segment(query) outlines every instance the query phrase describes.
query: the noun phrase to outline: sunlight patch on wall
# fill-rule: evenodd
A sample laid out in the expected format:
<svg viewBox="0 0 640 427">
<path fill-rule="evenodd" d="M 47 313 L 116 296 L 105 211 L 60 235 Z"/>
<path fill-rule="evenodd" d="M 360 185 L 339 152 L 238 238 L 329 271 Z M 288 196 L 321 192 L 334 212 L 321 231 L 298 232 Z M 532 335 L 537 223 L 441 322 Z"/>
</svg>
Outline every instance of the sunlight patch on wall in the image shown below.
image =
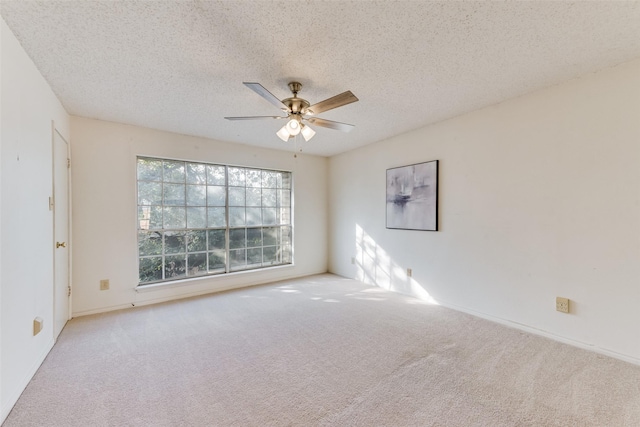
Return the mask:
<svg viewBox="0 0 640 427">
<path fill-rule="evenodd" d="M 355 235 L 356 240 L 355 245 L 356 252 L 355 263 L 357 269 L 355 278 L 367 284 L 379 287 L 386 290 L 400 293 L 412 296 L 430 304 L 438 305 L 438 302 L 412 277 L 407 276 L 406 270 L 396 263 L 386 251 L 376 243 L 374 239 L 357 223 Z"/>
</svg>

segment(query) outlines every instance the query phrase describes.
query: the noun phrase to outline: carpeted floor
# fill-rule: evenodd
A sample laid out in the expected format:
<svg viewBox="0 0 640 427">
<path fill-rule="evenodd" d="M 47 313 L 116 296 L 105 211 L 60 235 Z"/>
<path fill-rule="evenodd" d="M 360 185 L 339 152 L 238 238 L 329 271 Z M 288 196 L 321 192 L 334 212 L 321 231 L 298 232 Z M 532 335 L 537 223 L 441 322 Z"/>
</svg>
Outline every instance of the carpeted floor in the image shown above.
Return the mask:
<svg viewBox="0 0 640 427">
<path fill-rule="evenodd" d="M 477 318 L 332 275 L 322 275 L 157 305 L 72 319 L 3 425 L 7 426 L 420 426 L 640 426 L 640 367 Z"/>
</svg>

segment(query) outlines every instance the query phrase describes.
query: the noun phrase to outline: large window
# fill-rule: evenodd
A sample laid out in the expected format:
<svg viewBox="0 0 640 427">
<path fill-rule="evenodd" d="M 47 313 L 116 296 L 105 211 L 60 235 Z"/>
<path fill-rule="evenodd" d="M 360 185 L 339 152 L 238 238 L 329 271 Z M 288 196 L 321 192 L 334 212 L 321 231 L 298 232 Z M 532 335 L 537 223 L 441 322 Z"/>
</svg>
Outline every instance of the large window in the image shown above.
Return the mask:
<svg viewBox="0 0 640 427">
<path fill-rule="evenodd" d="M 292 178 L 290 172 L 151 158 L 138 157 L 137 165 L 139 285 L 292 263 L 291 184 Z"/>
</svg>

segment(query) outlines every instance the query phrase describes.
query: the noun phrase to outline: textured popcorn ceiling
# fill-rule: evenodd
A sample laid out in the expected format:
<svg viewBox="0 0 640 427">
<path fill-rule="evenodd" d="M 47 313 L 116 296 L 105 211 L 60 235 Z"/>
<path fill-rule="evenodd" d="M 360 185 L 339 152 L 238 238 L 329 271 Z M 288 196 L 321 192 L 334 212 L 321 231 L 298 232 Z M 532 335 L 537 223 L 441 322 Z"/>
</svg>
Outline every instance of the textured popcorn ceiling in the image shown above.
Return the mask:
<svg viewBox="0 0 640 427">
<path fill-rule="evenodd" d="M 242 85 L 242 81 L 259 82 L 280 99 L 291 96 L 286 83 L 295 79 L 304 85 L 299 95 L 313 103 L 350 89 L 361 101 L 318 115 L 323 118 L 355 124 L 351 134 L 315 126 L 316 137 L 306 144 L 302 139 L 296 144 L 309 154 L 332 155 L 589 73 L 640 57 L 640 2 L 509 2 L 323 1 L 0 1 L 1 14 L 70 114 L 276 149 L 293 150 L 293 142 L 283 143 L 275 134 L 283 121 L 226 121 L 224 116 L 279 115 L 279 110 Z"/>
</svg>

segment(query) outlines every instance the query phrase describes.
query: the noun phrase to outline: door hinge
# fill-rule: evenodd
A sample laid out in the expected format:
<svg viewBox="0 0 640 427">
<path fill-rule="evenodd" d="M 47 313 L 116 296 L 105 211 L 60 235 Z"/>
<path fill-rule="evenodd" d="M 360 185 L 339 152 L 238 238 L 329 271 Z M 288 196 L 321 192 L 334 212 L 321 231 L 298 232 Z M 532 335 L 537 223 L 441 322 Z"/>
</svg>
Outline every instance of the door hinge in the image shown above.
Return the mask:
<svg viewBox="0 0 640 427">
<path fill-rule="evenodd" d="M 70 158 L 68 158 L 67 161 L 67 167 L 70 168 Z"/>
<path fill-rule="evenodd" d="M 54 199 L 53 197 L 49 197 L 49 209 L 51 212 L 54 208 Z"/>
<path fill-rule="evenodd" d="M 71 295 L 71 288 L 72 287 L 68 286 L 68 295 L 66 296 L 70 297 Z"/>
</svg>

